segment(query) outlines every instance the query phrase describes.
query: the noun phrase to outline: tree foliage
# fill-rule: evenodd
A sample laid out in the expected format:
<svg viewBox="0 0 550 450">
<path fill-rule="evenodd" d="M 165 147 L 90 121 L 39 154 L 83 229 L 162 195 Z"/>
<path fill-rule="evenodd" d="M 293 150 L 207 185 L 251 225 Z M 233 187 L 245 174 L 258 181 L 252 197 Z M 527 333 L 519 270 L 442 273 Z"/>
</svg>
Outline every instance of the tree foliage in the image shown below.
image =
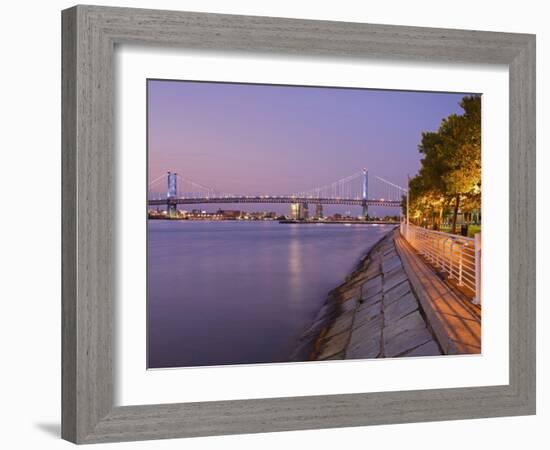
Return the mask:
<svg viewBox="0 0 550 450">
<path fill-rule="evenodd" d="M 418 150 L 423 155 L 419 172 L 410 182 L 410 210 L 413 218 L 426 218 L 436 224 L 449 211 L 453 213 L 452 227 L 454 233 L 456 226 L 456 220 L 459 209 L 465 212 L 480 209 L 481 201 L 481 97 L 477 95 L 464 97 L 459 104 L 464 111 L 461 115 L 453 114 L 443 119 L 437 132 L 424 132 Z"/>
</svg>

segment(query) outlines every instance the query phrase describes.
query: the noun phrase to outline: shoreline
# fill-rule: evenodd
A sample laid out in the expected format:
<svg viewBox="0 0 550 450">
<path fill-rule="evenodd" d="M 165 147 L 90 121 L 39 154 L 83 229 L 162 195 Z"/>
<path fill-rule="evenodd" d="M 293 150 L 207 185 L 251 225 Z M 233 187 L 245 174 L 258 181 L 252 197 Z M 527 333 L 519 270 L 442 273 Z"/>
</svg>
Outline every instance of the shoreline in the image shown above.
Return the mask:
<svg viewBox="0 0 550 450">
<path fill-rule="evenodd" d="M 294 220 L 288 219 L 282 220 L 265 218 L 267 219 L 231 219 L 189 218 L 150 217 L 149 217 L 148 220 L 162 221 L 207 222 L 239 222 L 243 223 L 254 222 L 278 222 L 279 224 L 322 225 L 329 225 L 333 224 L 337 225 L 341 224 L 362 225 L 399 225 L 400 222 L 396 221 L 377 221 L 371 220 L 367 221 L 361 220 L 329 220 L 325 221 L 311 220 Z"/>
<path fill-rule="evenodd" d="M 466 299 L 454 293 L 449 284 L 440 278 L 437 273 L 404 239 L 398 228 L 393 228 L 374 244 L 352 272 L 346 277 L 345 281 L 329 292 L 319 312 L 311 325 L 300 337 L 290 357 L 292 361 L 340 360 L 473 354 L 481 354 L 481 312 L 473 309 Z"/>
<path fill-rule="evenodd" d="M 306 225 L 317 224 L 337 224 L 335 225 L 341 224 L 364 225 L 399 225 L 400 222 L 392 221 L 366 221 L 354 220 L 322 221 L 316 221 L 306 220 L 302 221 L 298 220 L 279 220 L 279 224 L 302 224 Z"/>
<path fill-rule="evenodd" d="M 345 278 L 343 282 L 328 292 L 326 297 L 319 311 L 308 328 L 301 334 L 293 351 L 290 356 L 289 360 L 293 362 L 310 361 L 317 360 L 320 348 L 320 341 L 326 334 L 336 319 L 346 312 L 346 308 L 344 302 L 340 301 L 340 290 L 348 283 L 367 269 L 370 258 L 382 243 L 395 232 L 396 228 L 393 228 L 386 233 L 368 249 L 364 256 L 359 261 L 352 270 Z"/>
</svg>

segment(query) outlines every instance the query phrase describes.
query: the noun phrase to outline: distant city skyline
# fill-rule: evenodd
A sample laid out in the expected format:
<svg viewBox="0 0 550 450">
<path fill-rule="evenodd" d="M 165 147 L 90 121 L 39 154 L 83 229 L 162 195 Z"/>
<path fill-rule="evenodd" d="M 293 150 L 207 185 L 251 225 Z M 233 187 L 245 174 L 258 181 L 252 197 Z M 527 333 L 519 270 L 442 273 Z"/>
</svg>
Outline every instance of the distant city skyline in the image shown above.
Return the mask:
<svg viewBox="0 0 550 450">
<path fill-rule="evenodd" d="M 150 182 L 168 171 L 176 172 L 187 178 L 222 191 L 250 195 L 261 193 L 273 195 L 287 194 L 323 185 L 352 174 L 366 167 L 370 173 L 404 186 L 408 175 L 415 175 L 422 159 L 417 148 L 423 131 L 437 131 L 442 119 L 453 113 L 462 113 L 459 102 L 468 93 L 439 93 L 366 89 L 353 89 L 161 80 L 148 80 L 148 174 Z M 346 211 L 355 207 L 327 208 L 327 213 Z M 218 205 L 206 205 L 201 209 L 216 210 Z M 375 214 L 386 214 L 383 208 L 375 208 Z M 289 209 L 284 207 L 272 208 L 280 212 Z M 233 206 L 225 205 L 225 209 L 239 209 Z M 387 214 L 395 213 L 389 208 Z"/>
</svg>

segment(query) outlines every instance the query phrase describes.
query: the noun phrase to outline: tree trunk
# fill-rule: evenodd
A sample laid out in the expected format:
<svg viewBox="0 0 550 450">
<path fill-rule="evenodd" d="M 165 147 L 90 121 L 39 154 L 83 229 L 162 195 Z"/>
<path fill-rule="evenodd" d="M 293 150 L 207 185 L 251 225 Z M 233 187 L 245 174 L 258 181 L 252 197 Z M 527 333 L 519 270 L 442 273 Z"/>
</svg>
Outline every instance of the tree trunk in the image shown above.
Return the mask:
<svg viewBox="0 0 550 450">
<path fill-rule="evenodd" d="M 455 199 L 455 203 L 453 212 L 452 225 L 451 233 L 455 234 L 456 232 L 456 225 L 458 212 L 459 208 L 460 200 L 460 195 L 456 195 Z"/>
</svg>

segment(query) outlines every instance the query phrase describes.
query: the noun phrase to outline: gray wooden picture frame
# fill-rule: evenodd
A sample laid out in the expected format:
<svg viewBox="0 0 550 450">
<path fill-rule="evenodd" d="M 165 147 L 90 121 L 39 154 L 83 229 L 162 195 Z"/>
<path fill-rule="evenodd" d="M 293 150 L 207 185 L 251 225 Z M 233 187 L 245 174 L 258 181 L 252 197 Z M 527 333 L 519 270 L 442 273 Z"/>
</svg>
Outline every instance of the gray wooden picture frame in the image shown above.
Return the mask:
<svg viewBox="0 0 550 450">
<path fill-rule="evenodd" d="M 534 35 L 320 21 L 88 6 L 76 6 L 62 12 L 62 404 L 62 438 L 77 443 L 86 443 L 262 432 L 535 414 L 535 39 Z M 324 56 L 334 58 L 387 58 L 420 61 L 504 64 L 509 67 L 510 99 L 510 299 L 509 384 L 497 386 L 370 393 L 115 407 L 113 401 L 113 344 L 115 268 L 113 246 L 115 238 L 112 210 L 114 206 L 113 63 L 114 45 L 127 43 L 214 50 Z"/>
</svg>

